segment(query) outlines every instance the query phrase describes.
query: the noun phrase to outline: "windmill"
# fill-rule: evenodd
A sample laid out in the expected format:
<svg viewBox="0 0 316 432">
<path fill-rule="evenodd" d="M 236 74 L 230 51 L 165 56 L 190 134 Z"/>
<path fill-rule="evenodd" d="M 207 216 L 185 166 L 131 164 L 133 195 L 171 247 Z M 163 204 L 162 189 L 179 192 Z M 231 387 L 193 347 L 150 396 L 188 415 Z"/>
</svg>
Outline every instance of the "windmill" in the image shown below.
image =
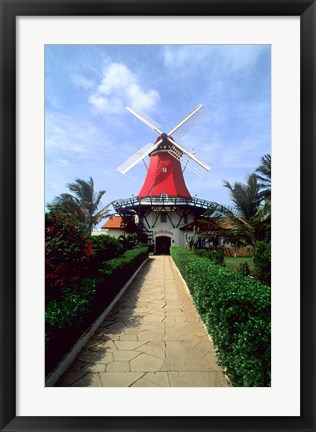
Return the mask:
<svg viewBox="0 0 316 432">
<path fill-rule="evenodd" d="M 166 134 L 157 122 L 137 108 L 126 107 L 128 111 L 159 135 L 154 143 L 150 143 L 138 150 L 117 169 L 120 173 L 124 174 L 148 156 L 150 157 L 149 165 L 144 183 L 138 195 L 131 198 L 114 201 L 113 206 L 119 218 L 125 219 L 132 214 L 137 222 L 139 238 L 146 238 L 149 244 L 154 244 L 156 253 L 168 253 L 171 244 L 185 245 L 185 235 L 183 230 L 186 225 L 191 223 L 207 209 L 214 205 L 211 202 L 197 198 L 192 198 L 186 186 L 183 175 L 184 169 L 188 168 L 200 176 L 209 171 L 210 167 L 193 153 L 184 148 L 178 141 L 204 114 L 201 103 Z M 180 166 L 183 161 L 183 168 Z"/>
<path fill-rule="evenodd" d="M 199 104 L 196 108 L 167 133 L 160 131 L 161 126 L 154 120 L 146 114 L 135 108 L 127 107 L 127 110 L 159 135 L 154 144 L 150 143 L 141 148 L 122 164 L 117 170 L 124 174 L 141 161 L 149 154 L 151 158 L 146 179 L 138 197 L 153 196 L 158 196 L 162 194 L 170 195 L 169 191 L 172 196 L 182 196 L 189 197 L 190 195 L 185 185 L 183 177 L 180 163 L 184 155 L 188 156 L 184 165 L 201 177 L 205 172 L 210 170 L 209 166 L 174 140 L 174 136 L 177 138 L 183 136 L 201 117 L 203 105 Z M 163 182 L 163 177 L 168 180 Z M 167 191 L 162 190 L 167 186 Z"/>
</svg>

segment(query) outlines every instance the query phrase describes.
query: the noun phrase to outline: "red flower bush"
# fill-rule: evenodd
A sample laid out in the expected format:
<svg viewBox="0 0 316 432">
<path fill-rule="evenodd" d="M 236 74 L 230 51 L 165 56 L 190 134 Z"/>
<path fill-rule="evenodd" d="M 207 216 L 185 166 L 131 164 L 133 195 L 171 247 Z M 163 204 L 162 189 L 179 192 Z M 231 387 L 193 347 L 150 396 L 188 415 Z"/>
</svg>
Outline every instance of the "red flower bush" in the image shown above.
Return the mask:
<svg viewBox="0 0 316 432">
<path fill-rule="evenodd" d="M 62 289 L 66 287 L 69 288 L 80 289 L 80 286 L 73 286 L 75 284 L 80 282 L 87 274 L 89 270 L 89 264 L 94 255 L 89 229 L 83 224 L 77 221 L 73 216 L 58 212 L 46 213 L 45 240 L 45 263 L 46 269 L 45 273 L 46 283 L 46 303 L 52 299 L 60 300 L 62 293 Z"/>
</svg>

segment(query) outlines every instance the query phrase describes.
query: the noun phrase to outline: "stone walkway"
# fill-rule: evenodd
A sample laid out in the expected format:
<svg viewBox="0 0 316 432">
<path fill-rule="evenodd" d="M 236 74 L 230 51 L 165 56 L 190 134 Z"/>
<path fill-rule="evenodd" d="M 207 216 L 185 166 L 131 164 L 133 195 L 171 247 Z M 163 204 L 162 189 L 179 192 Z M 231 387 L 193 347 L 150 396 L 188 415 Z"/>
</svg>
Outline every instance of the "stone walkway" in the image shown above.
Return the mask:
<svg viewBox="0 0 316 432">
<path fill-rule="evenodd" d="M 127 290 L 77 357 L 69 369 L 60 379 L 56 386 L 94 387 L 200 387 L 225 387 L 229 385 L 221 369 L 217 364 L 215 352 L 192 302 L 191 298 L 170 256 L 154 256 L 149 259 Z"/>
</svg>

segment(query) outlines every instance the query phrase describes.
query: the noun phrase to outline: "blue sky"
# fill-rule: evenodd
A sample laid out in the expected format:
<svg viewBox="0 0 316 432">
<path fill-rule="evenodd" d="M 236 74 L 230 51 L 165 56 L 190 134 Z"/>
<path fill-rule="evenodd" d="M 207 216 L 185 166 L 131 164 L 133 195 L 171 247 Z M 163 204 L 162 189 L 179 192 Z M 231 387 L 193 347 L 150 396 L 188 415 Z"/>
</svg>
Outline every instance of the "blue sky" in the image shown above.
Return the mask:
<svg viewBox="0 0 316 432">
<path fill-rule="evenodd" d="M 212 167 L 202 178 L 185 169 L 185 180 L 191 195 L 231 206 L 228 188 L 223 187 L 223 179 L 231 182 L 242 181 L 258 167 L 262 154 L 271 153 L 271 50 L 269 45 L 46 45 L 45 50 L 45 203 L 51 202 L 55 196 L 67 191 L 66 185 L 78 178 L 88 180 L 90 176 L 94 179 L 96 191 L 107 190 L 103 200 L 104 205 L 114 200 L 138 194 L 145 178 L 146 168 L 142 162 L 123 175 L 116 169 L 138 149 L 156 140 L 157 134 L 128 112 L 124 107 L 136 105 L 162 125 L 162 130 L 167 132 L 200 103 L 204 106 L 205 116 L 185 135 L 177 141 L 190 152 L 193 148 L 199 158 Z"/>
</svg>

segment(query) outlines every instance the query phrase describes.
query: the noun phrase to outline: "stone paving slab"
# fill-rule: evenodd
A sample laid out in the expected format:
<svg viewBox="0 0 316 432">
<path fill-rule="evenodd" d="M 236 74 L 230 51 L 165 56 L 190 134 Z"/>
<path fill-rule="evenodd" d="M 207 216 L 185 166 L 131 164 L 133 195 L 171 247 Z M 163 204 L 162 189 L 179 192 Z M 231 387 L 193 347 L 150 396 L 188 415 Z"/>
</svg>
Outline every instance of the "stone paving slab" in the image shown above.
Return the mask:
<svg viewBox="0 0 316 432">
<path fill-rule="evenodd" d="M 73 363 L 56 385 L 63 387 L 207 387 L 230 387 L 222 370 L 218 365 L 213 347 L 185 285 L 182 280 L 174 263 L 170 256 L 154 256 L 149 259 L 137 276 L 89 341 L 82 349 Z"/>
</svg>

